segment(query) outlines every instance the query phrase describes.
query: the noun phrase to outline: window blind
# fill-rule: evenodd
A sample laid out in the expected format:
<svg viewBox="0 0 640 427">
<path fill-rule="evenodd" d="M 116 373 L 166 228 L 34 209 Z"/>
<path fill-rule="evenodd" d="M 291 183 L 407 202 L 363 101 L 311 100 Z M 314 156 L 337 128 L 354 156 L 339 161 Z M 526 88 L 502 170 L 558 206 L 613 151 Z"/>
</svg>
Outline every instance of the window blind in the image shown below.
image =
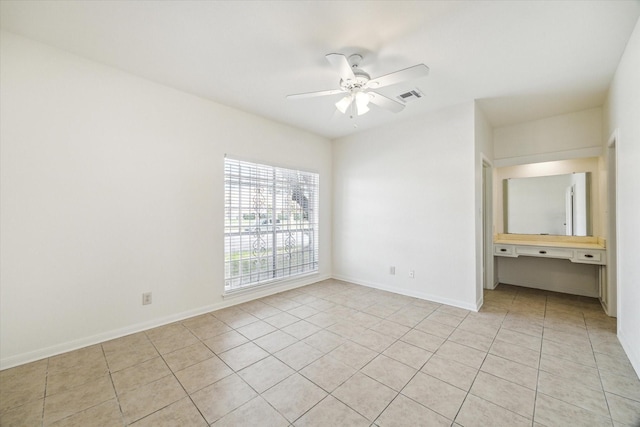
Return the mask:
<svg viewBox="0 0 640 427">
<path fill-rule="evenodd" d="M 227 158 L 225 164 L 225 290 L 228 292 L 313 272 L 318 270 L 318 232 L 319 174 L 259 164 Z"/>
</svg>

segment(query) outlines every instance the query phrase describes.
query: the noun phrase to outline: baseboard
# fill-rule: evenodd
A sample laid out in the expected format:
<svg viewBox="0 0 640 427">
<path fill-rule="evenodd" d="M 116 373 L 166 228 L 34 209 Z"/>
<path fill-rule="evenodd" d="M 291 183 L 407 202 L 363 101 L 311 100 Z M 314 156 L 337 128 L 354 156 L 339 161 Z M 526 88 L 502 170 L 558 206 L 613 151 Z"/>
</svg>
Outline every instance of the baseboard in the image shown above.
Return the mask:
<svg viewBox="0 0 640 427">
<path fill-rule="evenodd" d="M 605 313 L 606 314 L 611 317 L 616 317 L 609 314 L 608 304 L 603 301 L 602 298 L 599 298 L 600 303 Z"/>
<path fill-rule="evenodd" d="M 0 366 L 2 370 L 75 350 L 132 334 L 209 312 L 223 308 L 223 303 L 219 304 L 209 305 L 195 309 L 148 321 L 90 336 L 47 347 L 29 352 L 23 353 L 0 360 Z"/>
<path fill-rule="evenodd" d="M 474 304 L 470 304 L 466 302 L 442 297 L 437 295 L 395 288 L 383 284 L 367 281 L 352 277 L 333 274 L 334 279 L 348 282 L 368 287 L 386 291 L 398 294 L 417 298 L 430 301 L 452 306 L 476 312 L 479 310 L 482 304 L 482 298 Z"/>
<path fill-rule="evenodd" d="M 620 342 L 625 352 L 635 371 L 637 376 L 640 377 L 640 349 L 635 347 L 629 343 L 628 339 L 626 335 L 622 329 L 618 328 L 617 335 Z"/>
<path fill-rule="evenodd" d="M 3 370 L 82 348 L 147 330 L 192 317 L 229 307 L 259 298 L 275 294 L 300 287 L 331 278 L 330 274 L 320 276 L 314 275 L 303 281 L 298 281 L 260 289 L 255 292 L 249 292 L 237 295 L 232 298 L 227 298 L 221 302 L 178 313 L 125 327 L 86 337 L 81 338 L 52 346 L 0 359 L 0 370 Z"/>
</svg>

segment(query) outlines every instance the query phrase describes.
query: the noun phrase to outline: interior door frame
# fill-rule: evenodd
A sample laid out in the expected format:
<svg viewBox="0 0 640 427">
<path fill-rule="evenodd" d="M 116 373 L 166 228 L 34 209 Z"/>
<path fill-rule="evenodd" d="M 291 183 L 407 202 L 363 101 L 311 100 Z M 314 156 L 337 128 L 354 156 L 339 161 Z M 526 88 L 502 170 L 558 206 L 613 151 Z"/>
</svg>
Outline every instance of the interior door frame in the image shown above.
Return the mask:
<svg viewBox="0 0 640 427">
<path fill-rule="evenodd" d="M 483 155 L 482 158 L 482 226 L 483 242 L 482 246 L 483 252 L 483 266 L 482 271 L 483 289 L 495 289 L 496 285 L 494 278 L 493 235 L 493 166 L 490 160 Z"/>
<path fill-rule="evenodd" d="M 606 271 L 607 293 L 607 314 L 613 317 L 617 317 L 617 308 L 620 304 L 620 300 L 622 292 L 619 292 L 617 280 L 618 263 L 617 265 L 618 208 L 617 191 L 618 171 L 617 146 L 619 142 L 619 130 L 615 129 L 609 138 L 607 144 L 606 162 L 607 176 L 607 202 L 608 211 L 606 228 L 607 226 L 607 267 Z"/>
</svg>

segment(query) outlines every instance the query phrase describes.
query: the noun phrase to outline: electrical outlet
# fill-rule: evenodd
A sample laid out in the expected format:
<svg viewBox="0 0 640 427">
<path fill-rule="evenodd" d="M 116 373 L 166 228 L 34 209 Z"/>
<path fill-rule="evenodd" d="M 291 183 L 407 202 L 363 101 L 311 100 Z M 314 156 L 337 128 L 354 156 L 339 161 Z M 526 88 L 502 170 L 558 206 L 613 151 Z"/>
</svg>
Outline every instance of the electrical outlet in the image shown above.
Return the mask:
<svg viewBox="0 0 640 427">
<path fill-rule="evenodd" d="M 389 274 L 394 275 L 395 275 L 395 266 L 390 266 L 389 273 Z"/>
<path fill-rule="evenodd" d="M 413 278 L 411 279 L 415 278 L 415 272 L 414 270 L 410 270 L 409 273 L 409 278 Z"/>
<path fill-rule="evenodd" d="M 148 305 L 152 303 L 152 292 L 142 293 L 142 305 Z"/>
</svg>

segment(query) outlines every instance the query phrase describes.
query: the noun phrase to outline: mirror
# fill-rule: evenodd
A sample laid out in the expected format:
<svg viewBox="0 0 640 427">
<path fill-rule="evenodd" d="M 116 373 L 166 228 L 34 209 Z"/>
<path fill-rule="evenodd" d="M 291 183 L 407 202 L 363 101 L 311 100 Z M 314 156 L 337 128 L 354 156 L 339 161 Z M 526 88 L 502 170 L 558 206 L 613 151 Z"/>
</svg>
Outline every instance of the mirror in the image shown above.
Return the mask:
<svg viewBox="0 0 640 427">
<path fill-rule="evenodd" d="M 561 235 L 586 236 L 592 235 L 591 225 L 590 196 L 590 172 L 559 175 L 505 179 L 503 183 L 504 207 L 504 233 L 523 234 Z"/>
</svg>

